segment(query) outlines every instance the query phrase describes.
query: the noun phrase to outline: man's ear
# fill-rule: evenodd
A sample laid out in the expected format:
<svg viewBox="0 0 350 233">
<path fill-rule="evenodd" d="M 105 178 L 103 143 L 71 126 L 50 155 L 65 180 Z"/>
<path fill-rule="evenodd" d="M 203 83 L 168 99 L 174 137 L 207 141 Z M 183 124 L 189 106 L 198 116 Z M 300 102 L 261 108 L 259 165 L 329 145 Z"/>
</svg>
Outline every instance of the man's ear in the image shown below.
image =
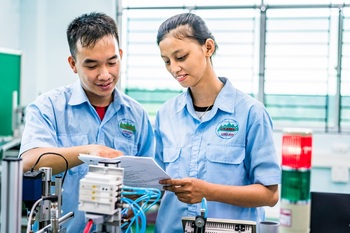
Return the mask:
<svg viewBox="0 0 350 233">
<path fill-rule="evenodd" d="M 123 56 L 123 50 L 121 49 L 119 49 L 119 59 L 121 60 Z"/>
<path fill-rule="evenodd" d="M 68 57 L 68 62 L 74 73 L 77 73 L 76 63 L 73 57 L 71 56 Z"/>
</svg>

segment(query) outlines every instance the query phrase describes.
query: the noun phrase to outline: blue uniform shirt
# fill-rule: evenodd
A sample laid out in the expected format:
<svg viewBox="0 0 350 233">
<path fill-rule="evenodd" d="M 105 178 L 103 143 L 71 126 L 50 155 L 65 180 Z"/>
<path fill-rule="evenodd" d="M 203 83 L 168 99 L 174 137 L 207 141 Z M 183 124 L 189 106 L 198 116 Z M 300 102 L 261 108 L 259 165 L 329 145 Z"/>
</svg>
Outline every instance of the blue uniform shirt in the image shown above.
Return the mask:
<svg viewBox="0 0 350 233">
<path fill-rule="evenodd" d="M 154 138 L 153 129 L 151 125 L 147 114 L 137 102 L 115 89 L 114 94 L 114 101 L 110 104 L 102 121 L 100 119 L 96 111 L 89 102 L 79 80 L 68 86 L 56 89 L 40 96 L 31 104 L 26 109 L 26 123 L 21 142 L 20 154 L 30 149 L 38 147 L 68 147 L 92 144 L 98 144 L 121 150 L 125 155 L 148 156 L 153 156 L 154 152 Z M 68 171 L 63 186 L 63 196 L 62 205 L 63 215 L 72 211 L 74 212 L 74 218 L 68 221 L 68 233 L 75 233 L 82 232 L 86 224 L 84 216 L 84 212 L 78 211 L 78 205 L 79 183 L 80 179 L 84 177 L 88 170 L 88 166 L 84 164 L 72 168 Z"/>
<path fill-rule="evenodd" d="M 165 103 L 157 114 L 155 125 L 156 145 L 155 159 L 173 179 L 189 177 L 201 179 L 208 182 L 225 185 L 240 186 L 252 184 L 274 185 L 280 183 L 281 177 L 281 170 L 279 165 L 273 140 L 272 122 L 267 112 L 261 103 L 233 87 L 231 83 L 225 78 L 219 78 L 225 84 L 217 97 L 212 110 L 200 121 L 195 112 L 189 91 L 183 93 Z M 174 233 L 183 232 L 181 220 L 183 216 L 195 216 L 200 214 L 201 204 L 188 204 L 180 202 L 174 194 L 166 191 L 162 199 L 157 218 L 155 232 Z M 258 221 L 264 218 L 263 208 L 244 208 L 223 203 L 208 201 L 207 218 L 236 219 Z"/>
</svg>

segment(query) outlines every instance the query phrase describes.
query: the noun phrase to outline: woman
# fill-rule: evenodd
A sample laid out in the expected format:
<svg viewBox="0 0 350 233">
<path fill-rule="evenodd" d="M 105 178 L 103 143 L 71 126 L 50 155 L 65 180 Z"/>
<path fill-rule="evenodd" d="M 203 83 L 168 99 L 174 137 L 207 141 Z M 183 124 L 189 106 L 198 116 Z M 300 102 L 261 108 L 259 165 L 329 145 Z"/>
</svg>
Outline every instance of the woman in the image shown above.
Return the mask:
<svg viewBox="0 0 350 233">
<path fill-rule="evenodd" d="M 181 217 L 199 215 L 203 198 L 207 201 L 207 218 L 213 218 L 250 220 L 258 222 L 264 219 L 263 206 L 273 206 L 278 202 L 279 196 L 278 187 L 281 177 L 281 171 L 277 158 L 274 144 L 271 118 L 262 104 L 253 98 L 234 88 L 229 80 L 223 77 L 218 77 L 214 71 L 211 58 L 217 49 L 217 45 L 213 36 L 202 19 L 197 15 L 190 13 L 183 13 L 172 17 L 163 22 L 158 31 L 157 42 L 167 70 L 187 91 L 167 101 L 161 108 L 157 114 L 155 125 L 155 131 L 157 142 L 155 159 L 173 179 L 160 181 L 165 190 L 158 213 L 155 232 L 183 232 Z"/>
</svg>

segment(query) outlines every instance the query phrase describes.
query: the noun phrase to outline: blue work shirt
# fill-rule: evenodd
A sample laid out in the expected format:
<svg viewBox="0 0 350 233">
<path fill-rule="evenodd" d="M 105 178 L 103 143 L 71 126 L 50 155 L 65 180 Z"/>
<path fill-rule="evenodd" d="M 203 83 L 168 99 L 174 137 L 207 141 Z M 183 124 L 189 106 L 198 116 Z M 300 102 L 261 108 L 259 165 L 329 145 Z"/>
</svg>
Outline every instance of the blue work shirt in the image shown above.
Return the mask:
<svg viewBox="0 0 350 233">
<path fill-rule="evenodd" d="M 124 94 L 115 89 L 114 94 L 114 101 L 110 104 L 102 121 L 100 119 L 96 111 L 89 101 L 81 85 L 79 79 L 76 82 L 68 86 L 56 89 L 40 96 L 26 108 L 26 122 L 21 144 L 20 154 L 30 149 L 38 147 L 69 147 L 93 144 L 104 145 L 122 151 L 124 155 L 147 156 L 154 156 L 154 136 L 152 127 L 147 114 L 140 104 Z M 88 166 L 85 163 L 68 170 L 63 186 L 62 201 L 62 205 L 63 215 L 72 211 L 74 212 L 74 218 L 68 221 L 67 226 L 68 233 L 82 233 L 86 223 L 84 215 L 84 212 L 78 211 L 79 193 L 79 180 L 84 177 L 88 170 Z"/>
<path fill-rule="evenodd" d="M 243 186 L 252 184 L 273 185 L 279 184 L 281 179 L 281 171 L 276 152 L 273 139 L 272 122 L 262 103 L 233 87 L 227 78 L 219 78 L 225 84 L 217 97 L 211 111 L 200 121 L 194 109 L 192 99 L 189 90 L 167 101 L 157 113 L 155 125 L 156 147 L 155 159 L 164 170 L 174 179 L 190 177 L 204 180 L 211 183 L 233 186 Z M 187 204 L 179 201 L 173 192 L 165 191 L 158 213 L 156 223 L 156 233 L 177 233 L 183 232 L 181 218 L 187 216 L 195 216 L 200 214 L 201 204 Z M 265 218 L 263 208 L 246 208 L 218 202 L 208 201 L 207 208 L 207 218 L 215 218 L 260 221 Z"/>
</svg>

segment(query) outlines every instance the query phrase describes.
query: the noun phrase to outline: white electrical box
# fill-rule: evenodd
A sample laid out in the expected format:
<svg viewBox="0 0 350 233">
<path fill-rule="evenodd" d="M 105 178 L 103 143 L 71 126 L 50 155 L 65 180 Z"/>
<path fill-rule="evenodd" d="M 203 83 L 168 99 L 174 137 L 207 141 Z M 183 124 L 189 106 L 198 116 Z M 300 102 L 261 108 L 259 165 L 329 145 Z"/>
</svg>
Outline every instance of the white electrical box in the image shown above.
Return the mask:
<svg viewBox="0 0 350 233">
<path fill-rule="evenodd" d="M 240 220 L 225 219 L 211 218 L 207 218 L 206 224 L 205 227 L 205 232 L 208 233 L 225 233 L 229 232 L 246 233 L 256 233 L 256 222 L 252 221 Z M 195 218 L 193 217 L 183 217 L 182 220 L 183 227 L 184 231 L 184 233 L 194 233 L 194 224 Z"/>
<path fill-rule="evenodd" d="M 84 212 L 101 214 L 108 215 L 114 215 L 118 210 L 117 202 L 120 202 L 121 196 L 121 192 L 123 181 L 124 169 L 116 167 L 107 167 L 95 165 L 89 165 L 89 171 L 84 178 L 80 180 L 79 199 L 79 210 Z"/>
</svg>

